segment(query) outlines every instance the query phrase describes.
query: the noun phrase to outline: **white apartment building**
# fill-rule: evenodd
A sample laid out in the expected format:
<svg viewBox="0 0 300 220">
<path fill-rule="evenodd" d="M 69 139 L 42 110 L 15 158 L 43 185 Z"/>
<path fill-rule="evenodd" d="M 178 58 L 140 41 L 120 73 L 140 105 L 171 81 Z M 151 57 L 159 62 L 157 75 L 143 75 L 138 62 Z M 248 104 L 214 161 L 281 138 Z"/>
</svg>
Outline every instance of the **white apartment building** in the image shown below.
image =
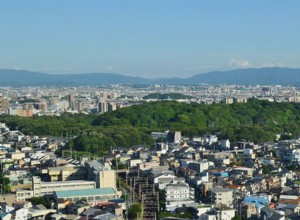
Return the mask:
<svg viewBox="0 0 300 220">
<path fill-rule="evenodd" d="M 235 216 L 236 212 L 236 210 L 232 208 L 224 206 L 222 207 L 217 207 L 211 210 L 206 213 L 201 215 L 199 218 L 201 220 L 230 220 Z"/>
<path fill-rule="evenodd" d="M 220 188 L 216 187 L 211 189 L 211 199 L 214 204 L 219 205 L 225 205 L 231 207 L 232 207 L 233 203 L 233 190 L 226 188 Z"/>
<path fill-rule="evenodd" d="M 177 183 L 172 183 L 167 185 L 165 189 L 166 197 L 166 208 L 168 211 L 172 211 L 173 210 L 177 207 L 181 206 L 182 204 L 186 204 L 193 203 L 194 201 L 194 190 L 190 188 L 188 184 L 184 182 L 179 182 Z"/>
</svg>

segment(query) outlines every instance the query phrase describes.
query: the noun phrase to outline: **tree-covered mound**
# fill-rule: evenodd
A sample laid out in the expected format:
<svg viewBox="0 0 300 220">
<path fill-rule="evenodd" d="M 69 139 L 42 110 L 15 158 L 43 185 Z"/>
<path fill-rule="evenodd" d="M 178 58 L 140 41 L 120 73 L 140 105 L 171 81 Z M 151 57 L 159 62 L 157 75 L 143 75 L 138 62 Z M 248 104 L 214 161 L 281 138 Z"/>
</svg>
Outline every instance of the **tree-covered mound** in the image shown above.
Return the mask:
<svg viewBox="0 0 300 220">
<path fill-rule="evenodd" d="M 221 138 L 227 138 L 233 141 L 237 141 L 241 139 L 247 139 L 258 143 L 265 141 L 273 140 L 276 134 L 291 133 L 295 136 L 300 135 L 300 104 L 296 103 L 280 103 L 250 99 L 247 103 L 219 104 L 206 105 L 193 103 L 189 104 L 181 103 L 173 101 L 153 102 L 138 105 L 101 115 L 94 119 L 92 123 L 95 126 L 131 126 L 145 129 L 149 131 L 160 130 L 169 130 L 173 131 L 178 130 L 183 131 L 183 135 L 190 136 L 215 132 L 220 132 Z"/>
<path fill-rule="evenodd" d="M 214 132 L 219 134 L 220 138 L 226 138 L 232 141 L 238 141 L 242 139 L 253 141 L 257 143 L 274 140 L 276 134 L 286 134 L 291 133 L 293 137 L 298 137 L 300 133 L 300 104 L 296 103 L 279 103 L 250 99 L 247 103 L 219 104 L 206 105 L 193 103 L 189 104 L 181 103 L 174 101 L 151 102 L 124 108 L 111 112 L 99 115 L 67 114 L 60 116 L 44 116 L 40 117 L 24 118 L 14 116 L 0 115 L 0 122 L 4 122 L 12 129 L 18 129 L 26 134 L 46 135 L 57 136 L 76 136 L 73 142 L 75 149 L 85 151 L 93 152 L 104 151 L 108 149 L 112 146 L 121 146 L 128 147 L 135 144 L 149 144 L 154 143 L 150 135 L 152 131 L 178 130 L 183 132 L 183 135 L 191 137 L 195 135 L 207 134 Z"/>
</svg>

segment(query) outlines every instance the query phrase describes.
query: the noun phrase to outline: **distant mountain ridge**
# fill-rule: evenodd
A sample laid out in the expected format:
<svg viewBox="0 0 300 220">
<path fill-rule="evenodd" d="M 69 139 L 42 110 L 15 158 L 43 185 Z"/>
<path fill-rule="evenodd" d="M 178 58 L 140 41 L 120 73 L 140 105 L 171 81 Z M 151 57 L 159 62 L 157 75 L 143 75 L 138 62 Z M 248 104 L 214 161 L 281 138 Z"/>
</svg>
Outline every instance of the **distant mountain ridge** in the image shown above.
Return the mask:
<svg viewBox="0 0 300 220">
<path fill-rule="evenodd" d="M 273 67 L 275 68 L 257 68 L 239 69 L 228 71 L 217 71 L 195 75 L 188 78 L 175 78 L 153 79 L 149 79 L 140 77 L 136 77 L 112 73 L 94 73 L 72 74 L 48 74 L 23 70 L 5 69 L 0 69 L 0 86 L 89 86 L 96 86 L 114 84 L 188 84 L 192 85 L 199 84 L 226 84 L 249 85 L 254 85 L 258 84 L 263 85 L 287 85 L 300 86 L 300 69 Z"/>
<path fill-rule="evenodd" d="M 94 73 L 72 74 L 48 74 L 23 70 L 4 69 L 0 69 L 0 85 L 3 86 L 89 86 L 87 85 L 94 86 L 114 84 L 147 84 L 149 80 L 139 77 L 125 76 L 125 75 L 109 73 Z"/>
</svg>

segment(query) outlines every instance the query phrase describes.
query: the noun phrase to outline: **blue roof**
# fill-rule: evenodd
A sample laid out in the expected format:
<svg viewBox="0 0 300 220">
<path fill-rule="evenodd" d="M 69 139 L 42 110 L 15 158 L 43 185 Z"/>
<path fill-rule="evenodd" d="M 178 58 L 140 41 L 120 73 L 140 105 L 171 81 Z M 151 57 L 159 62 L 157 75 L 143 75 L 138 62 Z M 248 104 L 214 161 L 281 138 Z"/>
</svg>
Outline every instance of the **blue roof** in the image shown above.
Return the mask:
<svg viewBox="0 0 300 220">
<path fill-rule="evenodd" d="M 71 190 L 59 191 L 55 192 L 58 199 L 59 198 L 78 197 L 79 197 L 103 195 L 107 195 L 116 194 L 115 190 L 113 188 L 109 187 L 107 188 L 103 188 L 89 189 L 75 190 Z"/>
<path fill-rule="evenodd" d="M 264 205 L 268 203 L 268 198 L 266 197 L 250 196 L 246 196 L 244 199 L 245 202 L 252 202 L 259 203 Z"/>
<path fill-rule="evenodd" d="M 268 205 L 268 201 L 267 197 L 257 196 L 247 196 L 244 198 L 244 202 L 249 203 L 254 203 L 256 208 L 261 208 L 265 206 L 267 203 Z"/>
</svg>

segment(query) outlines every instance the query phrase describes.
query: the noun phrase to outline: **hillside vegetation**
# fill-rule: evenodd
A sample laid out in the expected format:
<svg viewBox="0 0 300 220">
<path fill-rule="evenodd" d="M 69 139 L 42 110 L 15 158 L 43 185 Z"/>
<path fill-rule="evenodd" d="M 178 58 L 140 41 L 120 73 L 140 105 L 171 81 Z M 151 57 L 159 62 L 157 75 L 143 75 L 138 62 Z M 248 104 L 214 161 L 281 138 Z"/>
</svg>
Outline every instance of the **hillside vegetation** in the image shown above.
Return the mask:
<svg viewBox="0 0 300 220">
<path fill-rule="evenodd" d="M 293 137 L 298 137 L 300 133 L 300 104 L 294 103 L 276 103 L 252 99 L 245 103 L 235 103 L 230 105 L 222 104 L 202 105 L 204 104 L 186 104 L 173 101 L 151 102 L 133 106 L 106 113 L 101 115 L 65 114 L 61 116 L 44 116 L 40 117 L 24 118 L 14 116 L 0 115 L 0 121 L 5 123 L 12 129 L 18 129 L 26 134 L 48 135 L 55 136 L 77 136 L 72 143 L 75 149 L 82 151 L 87 151 L 95 153 L 106 151 L 112 146 L 122 146 L 127 147 L 137 144 L 152 144 L 153 140 L 150 136 L 151 131 L 178 130 L 182 131 L 184 135 L 191 137 L 197 135 L 218 132 L 220 138 L 227 138 L 231 141 L 237 141 L 244 139 L 260 143 L 266 141 L 274 140 L 276 134 L 286 134 L 291 133 Z"/>
</svg>

